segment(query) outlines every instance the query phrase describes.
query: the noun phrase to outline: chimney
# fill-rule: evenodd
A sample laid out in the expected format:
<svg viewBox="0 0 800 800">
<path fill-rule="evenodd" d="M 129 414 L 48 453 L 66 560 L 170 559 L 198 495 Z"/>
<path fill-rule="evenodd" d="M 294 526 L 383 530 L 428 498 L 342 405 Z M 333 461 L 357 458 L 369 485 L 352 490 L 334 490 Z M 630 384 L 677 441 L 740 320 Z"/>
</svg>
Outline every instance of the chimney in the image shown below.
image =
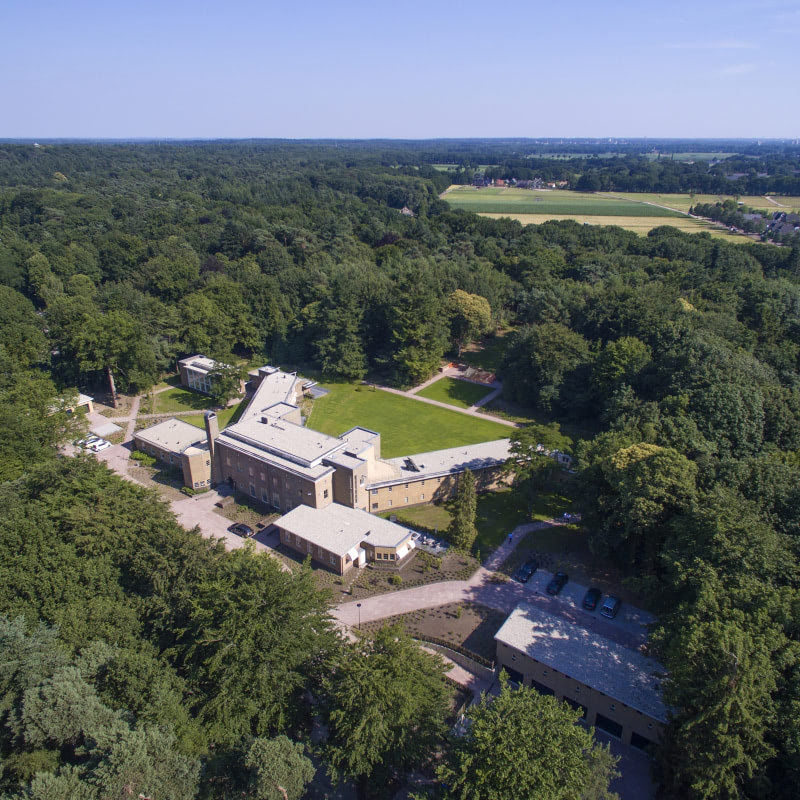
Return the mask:
<svg viewBox="0 0 800 800">
<path fill-rule="evenodd" d="M 216 440 L 219 435 L 219 426 L 216 414 L 212 411 L 207 411 L 204 415 L 204 421 L 211 463 L 211 481 L 213 485 L 219 482 L 219 471 L 216 447 Z"/>
</svg>

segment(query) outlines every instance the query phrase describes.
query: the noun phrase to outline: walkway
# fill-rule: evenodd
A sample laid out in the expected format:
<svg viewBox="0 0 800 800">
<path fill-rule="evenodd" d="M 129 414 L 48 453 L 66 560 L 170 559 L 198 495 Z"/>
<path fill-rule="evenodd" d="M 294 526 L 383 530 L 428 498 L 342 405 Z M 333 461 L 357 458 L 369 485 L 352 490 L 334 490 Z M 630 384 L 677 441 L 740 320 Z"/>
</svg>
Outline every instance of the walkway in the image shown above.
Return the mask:
<svg viewBox="0 0 800 800">
<path fill-rule="evenodd" d="M 356 626 L 359 619 L 364 623 L 452 603 L 473 603 L 486 606 L 508 614 L 522 601 L 530 603 L 631 649 L 639 649 L 647 639 L 646 624 L 652 621 L 652 616 L 632 607 L 624 607 L 627 618 L 623 613 L 614 621 L 583 611 L 579 606 L 585 587 L 572 584 L 572 593 L 554 597 L 543 591 L 552 574 L 540 569 L 527 585 L 497 575 L 496 571 L 516 547 L 526 533 L 558 525 L 555 521 L 531 523 L 519 526 L 513 531 L 513 540 L 504 542 L 468 580 L 438 582 L 370 597 L 357 602 L 353 601 L 345 602 L 334 609 L 333 616 L 343 626 Z"/>
</svg>

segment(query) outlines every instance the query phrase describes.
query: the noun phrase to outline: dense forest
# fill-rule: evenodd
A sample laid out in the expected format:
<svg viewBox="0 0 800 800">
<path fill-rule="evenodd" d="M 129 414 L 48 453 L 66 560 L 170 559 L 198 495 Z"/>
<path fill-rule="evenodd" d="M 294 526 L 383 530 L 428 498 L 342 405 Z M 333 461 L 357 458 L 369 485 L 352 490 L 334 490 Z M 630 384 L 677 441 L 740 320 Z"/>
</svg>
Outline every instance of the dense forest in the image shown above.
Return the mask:
<svg viewBox="0 0 800 800">
<path fill-rule="evenodd" d="M 453 143 L 221 143 L 0 145 L 0 389 L 4 436 L 0 438 L 0 651 L 0 791 L 13 798 L 117 797 L 131 775 L 147 775 L 156 797 L 274 797 L 276 782 L 302 788 L 312 767 L 303 749 L 317 719 L 327 722 L 330 738 L 313 755 L 368 794 L 393 785 L 444 740 L 446 687 L 439 666 L 399 636 L 384 634 L 359 649 L 338 636 L 306 571 L 283 573 L 273 560 L 247 551 L 228 552 L 179 527 L 161 502 L 86 458 L 60 458 L 57 445 L 71 434 L 69 417 L 53 412 L 56 395 L 105 385 L 110 374 L 123 392 L 144 392 L 184 354 L 257 356 L 353 381 L 369 375 L 401 386 L 418 382 L 471 338 L 513 325 L 501 370 L 507 397 L 534 412 L 594 433 L 574 445 L 578 471 L 573 481 L 594 552 L 618 563 L 659 614 L 650 648 L 669 670 L 663 689 L 673 715 L 655 761 L 664 798 L 794 798 L 800 773 L 800 246 L 738 245 L 662 226 L 644 237 L 616 228 L 557 221 L 534 227 L 451 210 L 437 198 L 453 177 L 431 166 L 455 155 Z M 454 782 L 428 790 L 452 797 L 476 796 L 465 766 L 472 757 L 455 744 L 438 774 Z M 473 163 L 501 163 L 508 153 L 478 142 Z M 387 676 L 396 693 L 379 691 L 376 675 Z"/>
</svg>

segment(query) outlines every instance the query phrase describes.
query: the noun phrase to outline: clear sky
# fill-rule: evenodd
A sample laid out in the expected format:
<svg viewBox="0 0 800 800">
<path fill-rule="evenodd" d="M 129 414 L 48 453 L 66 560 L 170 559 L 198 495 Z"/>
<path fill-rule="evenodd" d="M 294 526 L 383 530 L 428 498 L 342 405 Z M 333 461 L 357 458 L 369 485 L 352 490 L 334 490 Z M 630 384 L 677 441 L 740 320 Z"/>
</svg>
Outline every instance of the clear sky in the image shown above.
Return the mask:
<svg viewBox="0 0 800 800">
<path fill-rule="evenodd" d="M 363 138 L 623 136 L 634 137 L 800 137 L 800 0 L 590 0 L 369 0 L 39 0 L 1 0 L 0 5 L 0 137 L 262 137 Z"/>
</svg>

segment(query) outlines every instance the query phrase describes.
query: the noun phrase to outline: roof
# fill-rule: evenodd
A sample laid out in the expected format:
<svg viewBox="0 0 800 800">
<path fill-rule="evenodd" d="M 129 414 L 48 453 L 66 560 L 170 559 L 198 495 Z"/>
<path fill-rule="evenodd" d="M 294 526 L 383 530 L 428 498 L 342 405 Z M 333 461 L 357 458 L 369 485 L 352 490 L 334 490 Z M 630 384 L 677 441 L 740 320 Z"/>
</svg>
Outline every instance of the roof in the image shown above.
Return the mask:
<svg viewBox="0 0 800 800">
<path fill-rule="evenodd" d="M 194 369 L 206 373 L 214 369 L 219 366 L 227 366 L 223 364 L 219 364 L 214 360 L 199 354 L 194 356 L 188 357 L 179 361 L 179 364 L 185 367 Z"/>
<path fill-rule="evenodd" d="M 412 531 L 399 525 L 361 510 L 349 508 L 334 502 L 323 508 L 317 509 L 304 505 L 298 506 L 274 522 L 276 526 L 334 554 L 343 556 L 363 542 L 380 547 L 397 547 L 412 535 Z"/>
<path fill-rule="evenodd" d="M 316 466 L 325 457 L 332 454 L 343 447 L 345 443 L 339 439 L 290 422 L 267 415 L 249 414 L 236 424 L 228 426 L 221 435 L 221 438 L 235 439 L 259 450 L 279 456 L 306 467 Z"/>
<path fill-rule="evenodd" d="M 243 438 L 235 438 L 229 435 L 232 426 L 222 431 L 216 441 L 216 447 L 224 446 L 254 457 L 268 464 L 311 480 L 316 481 L 334 471 L 332 467 L 318 462 L 312 466 L 307 466 L 294 459 L 271 452 L 261 445 Z M 284 425 L 291 425 L 291 423 L 280 423 Z"/>
<path fill-rule="evenodd" d="M 191 446 L 202 446 L 206 439 L 205 431 L 174 417 L 145 429 L 136 431 L 134 437 L 174 453 L 181 453 Z"/>
<path fill-rule="evenodd" d="M 656 674 L 665 672 L 662 665 L 636 651 L 622 646 L 581 626 L 544 611 L 528 603 L 520 603 L 497 632 L 495 639 L 578 681 L 619 701 L 657 720 L 666 721 L 666 708 L 662 702 L 659 689 L 661 680 Z"/>
<path fill-rule="evenodd" d="M 394 477 L 385 477 L 381 480 L 370 483 L 369 487 L 398 483 L 463 472 L 467 468 L 473 471 L 503 464 L 509 457 L 509 439 L 492 441 L 384 460 L 393 468 Z"/>
</svg>

